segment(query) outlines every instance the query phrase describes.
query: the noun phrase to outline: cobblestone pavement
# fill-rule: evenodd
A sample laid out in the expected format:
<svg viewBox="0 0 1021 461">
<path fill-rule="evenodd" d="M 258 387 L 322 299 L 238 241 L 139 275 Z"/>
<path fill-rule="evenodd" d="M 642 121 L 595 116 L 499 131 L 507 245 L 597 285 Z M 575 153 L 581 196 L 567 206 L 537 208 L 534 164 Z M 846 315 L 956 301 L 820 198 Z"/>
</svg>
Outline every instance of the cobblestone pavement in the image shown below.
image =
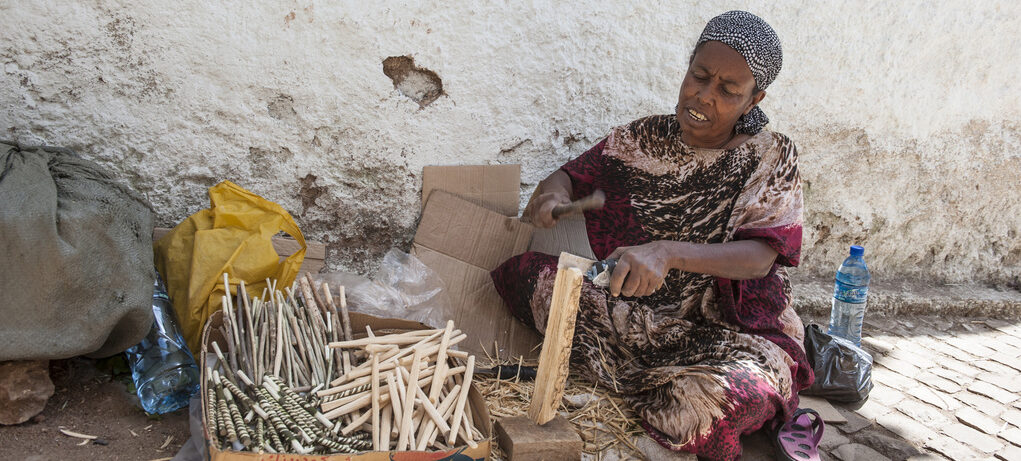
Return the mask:
<svg viewBox="0 0 1021 461">
<path fill-rule="evenodd" d="M 994 460 L 1021 461 L 1021 324 L 997 320 L 966 318 L 914 317 L 901 320 L 877 317 L 865 320 L 863 347 L 874 356 L 873 389 L 867 402 L 856 409 L 842 405 L 833 405 L 848 422 L 828 424 L 822 443 L 822 460 L 860 460 Z M 758 460 L 773 459 L 765 436 L 758 434 L 749 441 L 745 459 Z M 824 324 L 825 319 L 814 319 L 817 323 Z"/>
<path fill-rule="evenodd" d="M 834 403 L 835 417 L 847 422 L 828 421 L 821 445 L 821 457 L 823 461 L 984 460 L 1021 461 L 1021 323 L 969 318 L 912 317 L 908 319 L 875 317 L 865 319 L 863 347 L 874 356 L 873 389 L 867 402 L 858 408 Z M 768 436 L 761 432 L 744 438 L 744 461 L 770 461 L 776 459 Z M 654 460 L 695 460 L 694 456 L 670 454 L 654 449 L 643 449 L 646 458 Z M 806 317 L 805 321 L 824 325 L 827 319 Z"/>
</svg>

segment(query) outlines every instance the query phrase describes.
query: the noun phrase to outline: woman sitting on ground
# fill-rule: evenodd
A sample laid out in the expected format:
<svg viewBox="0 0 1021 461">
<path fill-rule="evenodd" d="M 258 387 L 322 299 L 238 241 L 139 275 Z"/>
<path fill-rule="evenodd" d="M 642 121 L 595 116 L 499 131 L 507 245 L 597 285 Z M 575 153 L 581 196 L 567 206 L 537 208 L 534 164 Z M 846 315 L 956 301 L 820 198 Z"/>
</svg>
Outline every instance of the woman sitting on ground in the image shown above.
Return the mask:
<svg viewBox="0 0 1021 461">
<path fill-rule="evenodd" d="M 608 137 L 543 180 L 525 212 L 538 227 L 553 227 L 552 208 L 602 189 L 607 195 L 605 208 L 585 213 L 588 236 L 596 258 L 618 260 L 607 289 L 584 283 L 571 358 L 572 370 L 621 393 L 636 412 L 649 434 L 664 446 L 716 460 L 735 460 L 741 455 L 740 436 L 789 417 L 798 406 L 798 391 L 810 385 L 814 378 L 802 345 L 805 330 L 790 304 L 790 286 L 784 267 L 798 265 L 802 234 L 802 197 L 795 144 L 784 135 L 762 129 L 768 120 L 757 106 L 782 65 L 779 39 L 767 23 L 747 12 L 732 11 L 710 20 L 698 41 L 681 85 L 675 114 L 646 117 L 612 130 Z M 513 257 L 491 273 L 498 290 L 517 318 L 544 332 L 558 257 L 530 252 Z"/>
</svg>

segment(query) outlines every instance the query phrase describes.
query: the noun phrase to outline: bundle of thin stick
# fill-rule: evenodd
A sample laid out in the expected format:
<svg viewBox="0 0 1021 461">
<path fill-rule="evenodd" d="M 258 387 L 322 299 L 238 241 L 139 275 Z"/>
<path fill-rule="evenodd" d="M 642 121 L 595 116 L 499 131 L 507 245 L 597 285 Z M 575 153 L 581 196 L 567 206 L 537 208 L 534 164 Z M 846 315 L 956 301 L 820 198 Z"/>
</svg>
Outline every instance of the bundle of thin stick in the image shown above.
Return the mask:
<svg viewBox="0 0 1021 461">
<path fill-rule="evenodd" d="M 223 296 L 223 324 L 220 330 L 226 344 L 226 355 L 218 342 L 211 343 L 218 360 L 215 365 L 206 367 L 207 383 L 206 403 L 208 427 L 216 445 L 256 451 L 312 453 L 354 453 L 371 448 L 370 434 L 366 432 L 354 433 L 350 429 L 341 435 L 342 425 L 333 423 L 316 410 L 321 400 L 314 393 L 331 380 L 351 370 L 353 358 L 350 354 L 330 351 L 326 346 L 328 342 L 352 338 L 351 329 L 343 287 L 339 287 L 339 312 L 328 285 L 323 283 L 318 291 L 311 289 L 315 284 L 308 273 L 282 292 L 276 289 L 276 282 L 267 280 L 269 287 L 260 298 L 249 300 L 243 280 L 236 288 L 237 300 Z M 232 293 L 227 273 L 224 273 L 225 293 Z"/>
<path fill-rule="evenodd" d="M 401 333 L 375 336 L 368 328 L 368 336 L 360 339 L 329 343 L 333 349 L 359 349 L 368 354 L 368 360 L 330 383 L 332 387 L 316 392 L 323 399 L 321 409 L 328 420 L 346 419 L 350 422 L 341 430 L 342 434 L 353 428 L 364 427 L 372 432 L 372 447 L 381 450 L 405 450 L 446 449 L 454 447 L 460 439 L 473 448 L 482 436 L 475 426 L 468 398 L 474 369 L 475 356 L 449 348 L 465 339 L 466 335 L 455 329 L 452 321 L 448 321 L 445 329 L 408 331 Z M 466 359 L 466 366 L 456 366 L 454 359 Z M 368 406 L 368 412 L 356 413 Z"/>
<path fill-rule="evenodd" d="M 447 348 L 465 339 L 450 321 L 446 329 L 424 330 L 377 336 L 366 326 L 370 338 L 354 340 L 343 286 L 339 287 L 337 304 L 326 283 L 317 286 L 309 273 L 281 292 L 271 280 L 260 298 L 249 300 L 243 281 L 237 287 L 237 299 L 224 295 L 221 333 L 227 346 L 225 354 L 218 342 L 211 342 L 218 362 L 206 367 L 207 383 L 206 401 L 207 425 L 216 444 L 239 450 L 309 453 L 351 453 L 392 448 L 389 433 L 405 431 L 410 441 L 417 433 L 411 433 L 412 428 L 422 429 L 418 439 L 432 442 L 426 446 L 443 447 L 436 439 L 436 430 L 443 430 L 447 441 L 452 447 L 458 436 L 447 421 L 464 421 L 456 426 L 465 442 L 473 446 L 481 436 L 471 423 L 471 411 L 465 404 L 475 357 Z M 420 397 L 422 385 L 430 389 L 428 402 L 398 415 L 410 415 L 411 419 L 380 417 L 397 388 L 385 388 L 380 396 L 381 379 L 398 382 L 418 391 L 409 395 Z M 370 346 L 363 347 L 371 359 L 359 365 L 360 353 L 344 350 L 368 339 Z M 401 391 L 396 400 L 403 411 L 405 402 L 416 402 Z M 449 367 L 452 359 L 468 359 L 465 366 Z M 231 293 L 228 275 L 224 274 L 224 292 Z M 369 405 L 373 409 L 360 415 L 354 413 Z M 404 369 L 413 362 L 419 365 L 410 371 Z M 386 435 L 379 429 L 390 422 Z M 420 446 L 405 444 L 403 449 Z M 423 341 L 408 341 L 411 336 Z"/>
</svg>

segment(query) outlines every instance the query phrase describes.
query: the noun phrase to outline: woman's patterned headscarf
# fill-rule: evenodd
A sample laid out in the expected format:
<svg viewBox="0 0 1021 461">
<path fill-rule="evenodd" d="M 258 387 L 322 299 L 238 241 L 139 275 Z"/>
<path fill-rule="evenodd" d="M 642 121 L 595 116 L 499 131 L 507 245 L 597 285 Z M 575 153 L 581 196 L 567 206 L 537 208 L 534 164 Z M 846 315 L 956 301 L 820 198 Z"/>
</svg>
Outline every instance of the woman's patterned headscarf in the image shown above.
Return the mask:
<svg viewBox="0 0 1021 461">
<path fill-rule="evenodd" d="M 696 47 L 707 41 L 719 41 L 731 47 L 744 57 L 753 75 L 757 88 L 762 91 L 771 84 L 782 67 L 782 51 L 780 41 L 773 29 L 763 20 L 756 15 L 743 11 L 736 10 L 724 13 L 715 17 L 708 22 L 697 42 Z M 757 105 L 747 114 L 742 116 L 737 122 L 736 129 L 738 133 L 757 134 L 770 120 Z"/>
</svg>

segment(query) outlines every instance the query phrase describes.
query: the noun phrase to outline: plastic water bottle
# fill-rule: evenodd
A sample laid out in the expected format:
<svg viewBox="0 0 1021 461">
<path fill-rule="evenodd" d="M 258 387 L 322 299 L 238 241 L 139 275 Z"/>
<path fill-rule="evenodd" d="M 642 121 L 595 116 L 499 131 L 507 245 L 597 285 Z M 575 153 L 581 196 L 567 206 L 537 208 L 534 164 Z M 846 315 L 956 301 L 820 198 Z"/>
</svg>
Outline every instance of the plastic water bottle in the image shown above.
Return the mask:
<svg viewBox="0 0 1021 461">
<path fill-rule="evenodd" d="M 853 245 L 850 249 L 850 254 L 843 262 L 836 273 L 835 286 L 831 310 L 831 316 L 828 331 L 830 335 L 845 338 L 860 347 L 863 320 L 865 312 L 870 276 L 868 269 L 863 257 L 864 251 L 863 246 Z"/>
<path fill-rule="evenodd" d="M 154 323 L 148 335 L 138 344 L 126 350 L 127 357 L 138 396 L 145 411 L 151 414 L 161 414 L 173 411 L 188 405 L 190 397 L 200 390 L 200 374 L 196 363 L 181 334 L 167 293 L 165 285 L 157 270 L 157 277 L 155 281 L 152 307 L 154 315 Z"/>
</svg>

